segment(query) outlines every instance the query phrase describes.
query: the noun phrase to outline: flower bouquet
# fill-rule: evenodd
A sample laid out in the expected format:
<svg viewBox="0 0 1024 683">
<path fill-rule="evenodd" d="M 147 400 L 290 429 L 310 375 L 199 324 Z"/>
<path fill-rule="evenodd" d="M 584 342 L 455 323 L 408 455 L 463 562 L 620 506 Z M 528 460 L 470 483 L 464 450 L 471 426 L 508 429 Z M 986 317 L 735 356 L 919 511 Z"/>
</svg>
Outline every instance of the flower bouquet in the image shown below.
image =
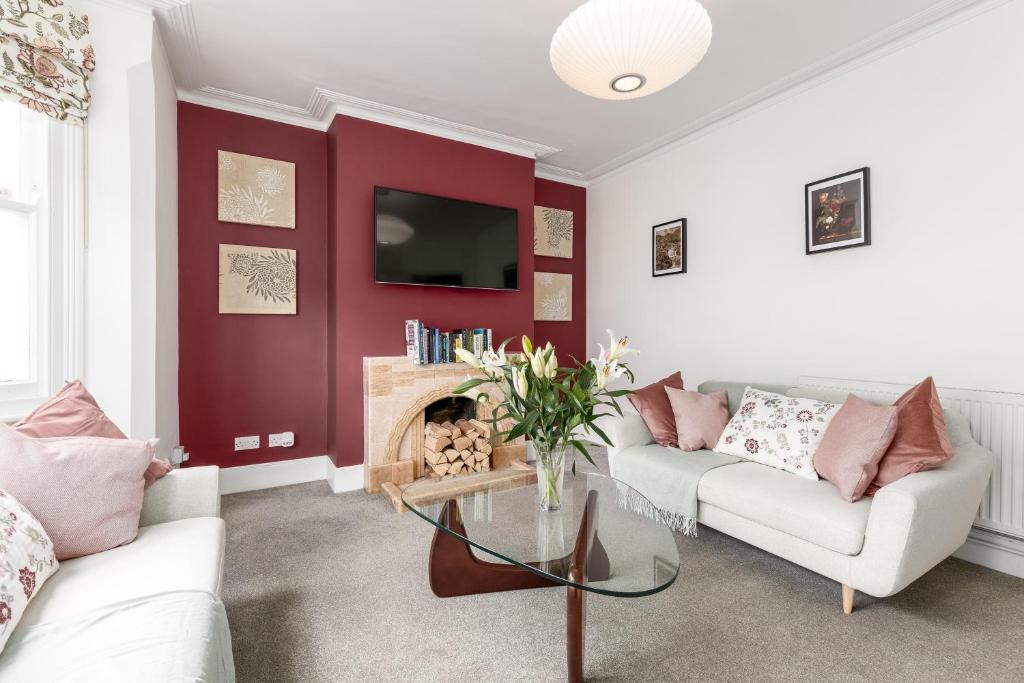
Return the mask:
<svg viewBox="0 0 1024 683">
<path fill-rule="evenodd" d="M 551 511 L 560 510 L 564 475 L 564 460 L 567 453 L 572 453 L 572 470 L 575 475 L 577 453 L 593 464 L 590 454 L 579 438 L 586 434 L 594 434 L 610 447 L 611 442 L 595 421 L 602 416 L 623 413 L 616 399 L 632 392 L 627 389 L 609 390 L 609 381 L 626 375 L 632 383 L 634 378 L 623 357 L 636 351 L 629 348 L 627 337 L 617 337 L 609 330 L 610 348 L 599 345 L 600 355 L 582 364 L 574 359 L 575 367 L 559 367 L 555 349 L 550 343 L 536 349 L 528 337 L 522 336 L 523 353 L 506 355 L 505 348 L 510 339 L 502 343 L 496 352 L 489 348 L 480 358 L 463 348 L 456 351 L 461 360 L 483 372 L 484 377 L 472 378 L 455 388 L 453 393 L 473 395 L 480 402 L 491 402 L 491 395 L 481 388 L 493 383 L 502 391 L 490 418 L 495 432 L 507 440 L 527 435 L 534 445 L 541 509 Z M 498 424 L 507 420 L 514 424 L 511 429 L 501 431 Z"/>
</svg>

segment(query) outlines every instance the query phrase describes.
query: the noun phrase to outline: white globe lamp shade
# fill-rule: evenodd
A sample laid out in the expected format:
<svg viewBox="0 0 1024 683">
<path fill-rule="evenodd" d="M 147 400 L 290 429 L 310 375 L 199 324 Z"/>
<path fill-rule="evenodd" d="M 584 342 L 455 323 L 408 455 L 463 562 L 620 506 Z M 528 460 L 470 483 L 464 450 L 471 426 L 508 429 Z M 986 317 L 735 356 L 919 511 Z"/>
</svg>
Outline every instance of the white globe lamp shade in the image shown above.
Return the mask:
<svg viewBox="0 0 1024 683">
<path fill-rule="evenodd" d="M 602 99 L 621 100 L 632 99 L 652 94 L 672 84 L 690 72 L 704 57 L 712 38 L 711 21 L 704 7 L 695 0 L 589 0 L 570 14 L 556 30 L 550 46 L 550 60 L 556 74 L 569 86 L 585 94 Z"/>
</svg>

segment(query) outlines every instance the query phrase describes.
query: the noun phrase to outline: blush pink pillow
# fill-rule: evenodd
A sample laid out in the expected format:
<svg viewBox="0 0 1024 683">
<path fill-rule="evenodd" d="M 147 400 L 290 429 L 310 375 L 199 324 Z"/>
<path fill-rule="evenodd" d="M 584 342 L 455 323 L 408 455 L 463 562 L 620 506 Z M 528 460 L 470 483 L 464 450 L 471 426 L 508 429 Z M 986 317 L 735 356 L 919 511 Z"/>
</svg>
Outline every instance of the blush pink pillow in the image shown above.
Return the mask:
<svg viewBox="0 0 1024 683">
<path fill-rule="evenodd" d="M 877 475 L 867 491 L 867 495 L 871 495 L 880 488 L 909 474 L 937 467 L 953 456 L 953 449 L 948 437 L 941 406 L 933 379 L 929 377 L 899 397 L 893 405 L 898 409 L 898 427 L 893 441 L 880 462 Z"/>
<path fill-rule="evenodd" d="M 122 439 L 128 438 L 105 414 L 79 379 L 68 383 L 52 397 L 39 406 L 24 419 L 13 426 L 18 432 L 34 438 L 88 436 Z M 165 461 L 154 458 L 143 475 L 147 487 L 171 471 L 172 467 Z"/>
<path fill-rule="evenodd" d="M 657 443 L 664 446 L 677 446 L 677 440 L 675 420 L 670 403 L 664 389 L 668 387 L 683 389 L 683 382 L 680 371 L 669 376 L 655 383 L 634 391 L 628 398 L 643 420 Z"/>
<path fill-rule="evenodd" d="M 673 412 L 676 428 L 678 445 L 681 450 L 689 452 L 704 449 L 713 449 L 717 443 L 730 419 L 728 407 L 728 394 L 724 390 L 705 395 L 699 392 L 682 390 L 670 387 L 664 387 Z"/>
<path fill-rule="evenodd" d="M 80 380 L 69 382 L 52 397 L 39 406 L 23 420 L 15 424 L 14 428 L 27 436 L 38 438 L 76 436 L 92 436 L 123 439 L 127 436 L 110 420 L 100 408 L 94 398 L 86 389 Z"/>
<path fill-rule="evenodd" d="M 894 406 L 880 406 L 874 405 L 851 394 L 832 418 L 813 457 L 813 466 L 820 476 L 834 484 L 845 501 L 853 502 L 861 498 L 877 474 L 880 461 L 892 442 L 898 428 L 898 409 Z"/>
<path fill-rule="evenodd" d="M 157 440 L 142 441 L 93 437 L 32 438 L 0 423 L 0 486 L 32 512 L 52 540 L 57 559 L 62 560 L 99 552 L 131 542 L 137 536 L 144 491 L 143 473 L 153 458 Z"/>
</svg>

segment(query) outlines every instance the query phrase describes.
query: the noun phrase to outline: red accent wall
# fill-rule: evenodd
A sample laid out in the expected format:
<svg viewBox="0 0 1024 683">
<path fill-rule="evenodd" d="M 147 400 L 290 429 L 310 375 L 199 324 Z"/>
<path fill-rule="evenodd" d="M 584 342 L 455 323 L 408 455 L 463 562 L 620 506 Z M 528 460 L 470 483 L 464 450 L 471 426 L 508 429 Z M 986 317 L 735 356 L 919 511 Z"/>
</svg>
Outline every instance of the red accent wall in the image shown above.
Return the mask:
<svg viewBox="0 0 1024 683">
<path fill-rule="evenodd" d="M 362 356 L 403 355 L 403 321 L 415 317 L 440 328 L 492 327 L 497 340 L 525 333 L 558 346 L 562 357 L 583 357 L 585 341 L 585 189 L 534 178 L 534 162 L 527 158 L 348 117 L 337 116 L 327 133 L 186 103 L 178 103 L 179 176 L 179 388 L 181 441 L 191 455 L 188 465 L 216 464 L 224 467 L 330 454 L 339 467 L 363 462 Z M 502 292 L 374 284 L 373 279 L 373 186 L 378 185 L 516 208 L 519 212 L 520 292 Z M 296 162 L 296 230 L 218 222 L 217 217 L 217 153 L 219 149 Z M 298 316 L 218 314 L 218 245 L 222 243 L 288 248 L 297 250 L 299 293 Z M 533 205 L 574 210 L 574 259 L 537 258 L 538 269 L 574 273 L 573 322 L 535 324 L 533 320 Z M 267 433 L 295 431 L 295 447 L 266 448 Z M 259 434 L 265 446 L 258 450 L 233 452 L 234 437 Z"/>
<path fill-rule="evenodd" d="M 572 322 L 539 321 L 534 323 L 535 341 L 542 342 L 550 341 L 558 351 L 559 360 L 562 365 L 570 365 L 570 355 L 582 362 L 587 359 L 586 337 L 586 189 L 537 177 L 535 181 L 535 205 L 573 211 L 573 258 L 569 259 L 535 256 L 534 271 L 572 274 Z"/>
<path fill-rule="evenodd" d="M 328 158 L 330 195 L 331 275 L 332 382 L 329 386 L 328 442 L 338 467 L 363 463 L 362 357 L 405 354 L 403 326 L 405 319 L 419 319 L 429 326 L 450 329 L 465 327 L 491 327 L 496 339 L 533 333 L 533 276 L 532 223 L 535 166 L 532 159 L 349 117 L 337 116 L 328 131 Z M 519 213 L 519 292 L 505 292 L 375 284 L 373 273 L 373 187 L 377 185 L 516 208 Z"/>
<path fill-rule="evenodd" d="M 327 199 L 326 134 L 317 131 L 186 103 L 178 103 L 179 186 L 179 397 L 181 442 L 190 453 L 188 465 L 232 466 L 326 454 L 327 328 Z M 296 162 L 296 226 L 294 230 L 218 222 L 217 217 L 217 150 L 224 150 Z M 222 243 L 288 248 L 297 250 L 298 294 L 297 316 L 218 314 L 218 245 Z M 292 448 L 267 448 L 267 434 L 293 430 L 297 441 Z M 233 437 L 261 434 L 262 449 L 233 452 Z"/>
</svg>

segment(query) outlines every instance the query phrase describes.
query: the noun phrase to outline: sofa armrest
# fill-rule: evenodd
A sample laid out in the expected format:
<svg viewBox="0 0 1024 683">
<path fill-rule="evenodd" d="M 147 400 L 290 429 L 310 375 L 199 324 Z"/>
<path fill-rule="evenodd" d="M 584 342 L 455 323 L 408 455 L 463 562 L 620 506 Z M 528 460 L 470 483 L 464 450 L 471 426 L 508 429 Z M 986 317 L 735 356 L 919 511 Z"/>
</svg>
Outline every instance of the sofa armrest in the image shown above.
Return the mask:
<svg viewBox="0 0 1024 683">
<path fill-rule="evenodd" d="M 966 540 L 975 518 L 994 465 L 994 454 L 973 442 L 958 444 L 953 457 L 940 468 L 912 474 L 882 488 L 875 494 L 868 521 L 862 556 L 865 562 L 860 563 L 852 586 L 877 597 L 892 595 L 908 585 L 958 549 Z"/>
<path fill-rule="evenodd" d="M 140 526 L 147 526 L 165 522 L 198 517 L 220 517 L 219 467 L 214 466 L 197 467 L 173 470 L 146 489 L 143 503 Z"/>
<path fill-rule="evenodd" d="M 627 413 L 623 416 L 612 415 L 598 418 L 596 425 L 605 432 L 612 444 L 609 450 L 609 457 L 631 446 L 646 445 L 653 441 L 653 437 L 640 416 L 634 413 Z M 598 440 L 594 442 L 604 445 L 602 441 Z"/>
</svg>

